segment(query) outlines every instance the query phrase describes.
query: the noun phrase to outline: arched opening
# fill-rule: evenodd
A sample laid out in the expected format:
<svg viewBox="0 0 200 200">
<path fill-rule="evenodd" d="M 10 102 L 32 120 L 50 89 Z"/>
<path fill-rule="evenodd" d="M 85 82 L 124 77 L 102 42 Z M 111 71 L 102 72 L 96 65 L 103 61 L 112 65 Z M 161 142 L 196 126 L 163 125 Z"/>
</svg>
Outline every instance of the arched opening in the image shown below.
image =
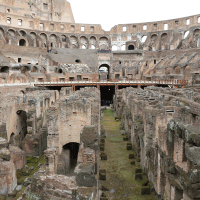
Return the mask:
<svg viewBox="0 0 200 200">
<path fill-rule="evenodd" d="M 186 31 L 184 35 L 184 39 L 186 39 L 190 32 L 188 31 Z"/>
<path fill-rule="evenodd" d="M 95 46 L 93 45 L 91 45 L 91 49 L 95 49 Z"/>
<path fill-rule="evenodd" d="M 178 67 L 175 67 L 174 72 L 176 74 L 180 74 L 181 73 L 181 69 L 180 66 L 176 66 Z"/>
<path fill-rule="evenodd" d="M 75 61 L 76 63 L 80 63 L 82 62 L 78 59 L 76 59 Z"/>
<path fill-rule="evenodd" d="M 9 29 L 8 32 L 11 36 L 15 36 L 15 31 L 13 29 Z"/>
<path fill-rule="evenodd" d="M 77 161 L 79 149 L 79 143 L 72 142 L 65 144 L 63 147 L 61 155 L 61 159 L 64 161 L 65 167 L 66 172 L 62 174 L 69 174 L 70 172 L 71 176 L 74 172 L 74 170 L 77 164 Z"/>
<path fill-rule="evenodd" d="M 117 45 L 113 45 L 112 47 L 112 51 L 117 51 Z"/>
<path fill-rule="evenodd" d="M 109 41 L 107 37 L 101 37 L 99 40 L 99 48 L 102 49 L 108 49 L 109 47 Z"/>
<path fill-rule="evenodd" d="M 2 67 L 0 72 L 3 73 L 9 73 L 9 67 L 7 66 L 3 67 Z"/>
<path fill-rule="evenodd" d="M 10 136 L 10 141 L 8 142 L 12 145 L 16 144 L 15 143 L 15 134 L 13 132 Z"/>
<path fill-rule="evenodd" d="M 122 51 L 126 50 L 126 45 L 122 45 L 121 48 L 121 50 L 124 50 Z"/>
<path fill-rule="evenodd" d="M 62 73 L 62 69 L 60 69 L 59 68 L 58 73 Z"/>
<path fill-rule="evenodd" d="M 105 64 L 102 64 L 99 68 L 99 79 L 103 80 L 108 79 L 109 79 L 109 71 L 110 73 L 109 67 L 110 69 L 109 65 Z"/>
<path fill-rule="evenodd" d="M 19 46 L 26 46 L 26 41 L 23 39 L 22 38 L 19 42 Z"/>
<path fill-rule="evenodd" d="M 42 42 L 44 45 L 45 48 L 47 45 L 47 38 L 46 34 L 42 33 L 41 32 L 40 36 L 42 40 Z"/>
<path fill-rule="evenodd" d="M 26 32 L 22 30 L 20 30 L 20 34 L 25 37 L 26 36 Z"/>
<path fill-rule="evenodd" d="M 128 50 L 134 50 L 134 45 L 129 45 L 128 48 Z"/>
<path fill-rule="evenodd" d="M 22 148 L 22 141 L 26 135 L 27 133 L 27 116 L 26 111 L 20 110 L 19 110 L 16 112 L 17 116 L 17 123 L 16 127 L 15 132 L 17 135 L 17 140 L 15 140 L 15 144 L 16 142 L 18 146 L 20 148 Z M 22 96 L 22 99 L 20 101 L 24 102 L 24 96 Z"/>
</svg>

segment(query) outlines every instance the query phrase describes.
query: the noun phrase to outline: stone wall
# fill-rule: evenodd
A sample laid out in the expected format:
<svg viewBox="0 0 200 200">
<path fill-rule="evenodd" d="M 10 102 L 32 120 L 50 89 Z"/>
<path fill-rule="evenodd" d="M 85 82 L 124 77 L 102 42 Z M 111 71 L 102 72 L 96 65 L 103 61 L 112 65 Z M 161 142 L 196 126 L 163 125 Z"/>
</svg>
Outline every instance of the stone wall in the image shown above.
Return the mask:
<svg viewBox="0 0 200 200">
<path fill-rule="evenodd" d="M 141 89 L 128 88 L 117 91 L 114 101 L 115 110 L 117 115 L 122 118 L 122 123 L 140 161 L 141 166 L 145 171 L 148 178 L 151 182 L 157 194 L 162 198 L 171 200 L 174 199 L 184 199 L 184 200 L 200 198 L 198 189 L 199 181 L 198 175 L 199 171 L 198 162 L 199 135 L 198 131 L 199 125 L 199 110 L 200 106 L 195 101 L 199 95 L 199 90 L 190 88 L 177 90 L 164 88 L 152 87 L 148 87 L 143 90 Z"/>
</svg>

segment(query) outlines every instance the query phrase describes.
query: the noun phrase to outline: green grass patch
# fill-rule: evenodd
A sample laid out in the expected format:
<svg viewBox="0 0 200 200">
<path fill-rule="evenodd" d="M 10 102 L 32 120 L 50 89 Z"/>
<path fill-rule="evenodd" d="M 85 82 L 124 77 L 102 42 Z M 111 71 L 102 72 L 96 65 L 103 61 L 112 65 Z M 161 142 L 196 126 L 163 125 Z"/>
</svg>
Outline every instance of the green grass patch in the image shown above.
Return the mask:
<svg viewBox="0 0 200 200">
<path fill-rule="evenodd" d="M 107 196 L 113 199 L 140 200 L 157 200 L 153 195 L 147 195 L 141 196 L 141 188 L 142 184 L 147 180 L 144 174 L 142 180 L 134 180 L 135 174 L 135 169 L 141 166 L 136 162 L 137 158 L 129 160 L 129 154 L 134 152 L 134 150 L 129 150 L 131 151 L 126 150 L 126 145 L 128 141 L 123 141 L 123 137 L 120 133 L 121 121 L 115 121 L 113 113 L 111 109 L 104 110 L 104 116 L 101 121 L 101 125 L 103 125 L 105 130 L 107 134 L 105 145 L 105 152 L 108 157 L 107 161 L 100 161 L 100 169 L 106 169 L 106 181 L 101 182 L 106 188 L 116 190 L 112 193 L 108 192 L 105 192 Z M 135 165 L 131 165 L 130 162 L 134 160 L 136 163 Z"/>
</svg>

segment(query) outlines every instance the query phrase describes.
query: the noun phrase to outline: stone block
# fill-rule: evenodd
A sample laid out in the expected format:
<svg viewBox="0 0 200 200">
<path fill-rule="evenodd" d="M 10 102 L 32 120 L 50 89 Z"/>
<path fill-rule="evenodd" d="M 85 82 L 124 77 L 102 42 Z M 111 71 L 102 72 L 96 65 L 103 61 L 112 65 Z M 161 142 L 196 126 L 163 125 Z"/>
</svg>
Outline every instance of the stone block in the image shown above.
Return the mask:
<svg viewBox="0 0 200 200">
<path fill-rule="evenodd" d="M 141 180 L 142 178 L 142 174 L 140 173 L 136 174 L 135 175 L 135 180 Z"/>
<path fill-rule="evenodd" d="M 150 187 L 148 186 L 143 186 L 141 189 L 141 195 L 145 195 L 148 194 L 146 195 L 150 194 Z"/>
<path fill-rule="evenodd" d="M 132 146 L 131 145 L 127 145 L 126 148 L 126 150 L 132 150 Z"/>
<path fill-rule="evenodd" d="M 135 171 L 135 173 L 142 173 L 142 169 L 138 168 L 136 168 Z"/>
<path fill-rule="evenodd" d="M 107 154 L 106 154 L 102 152 L 100 155 L 102 161 L 103 160 L 107 160 Z"/>
<path fill-rule="evenodd" d="M 77 173 L 76 180 L 78 186 L 81 187 L 81 186 L 88 187 L 92 187 L 96 185 L 96 183 L 95 174 L 93 173 L 94 169 L 94 166 L 90 164 L 81 164 L 79 167 L 79 169 Z"/>
<path fill-rule="evenodd" d="M 103 145 L 101 146 L 100 147 L 100 151 L 104 151 L 105 150 L 105 146 Z"/>
<path fill-rule="evenodd" d="M 105 143 L 105 139 L 103 138 L 101 138 L 100 141 L 100 143 Z"/>
<path fill-rule="evenodd" d="M 106 180 L 106 173 L 100 173 L 99 176 L 99 180 Z"/>
<path fill-rule="evenodd" d="M 134 159 L 135 157 L 135 155 L 133 154 L 129 154 L 129 159 Z"/>
<path fill-rule="evenodd" d="M 135 165 L 135 161 L 133 161 L 132 160 L 131 165 Z"/>
</svg>

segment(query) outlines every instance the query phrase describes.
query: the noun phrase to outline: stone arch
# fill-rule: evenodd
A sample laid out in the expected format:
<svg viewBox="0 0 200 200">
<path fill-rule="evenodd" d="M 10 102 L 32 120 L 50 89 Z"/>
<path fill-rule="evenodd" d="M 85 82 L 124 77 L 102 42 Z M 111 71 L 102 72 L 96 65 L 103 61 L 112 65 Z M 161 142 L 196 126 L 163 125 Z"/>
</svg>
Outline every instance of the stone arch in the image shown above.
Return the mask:
<svg viewBox="0 0 200 200">
<path fill-rule="evenodd" d="M 9 141 L 9 144 L 14 145 L 15 143 L 15 134 L 13 133 L 11 133 Z"/>
<path fill-rule="evenodd" d="M 134 45 L 130 44 L 128 47 L 128 50 L 134 50 L 135 49 Z"/>
<path fill-rule="evenodd" d="M 190 76 L 191 74 L 191 66 L 189 66 L 187 65 L 184 69 L 184 75 L 186 76 Z"/>
<path fill-rule="evenodd" d="M 181 73 L 181 69 L 180 66 L 176 66 L 174 69 L 174 73 L 176 74 L 180 74 Z"/>
<path fill-rule="evenodd" d="M 9 29 L 8 32 L 11 36 L 15 36 L 16 33 L 15 30 L 11 29 Z"/>
<path fill-rule="evenodd" d="M 0 28 L 0 34 L 4 37 L 5 32 L 3 28 L 1 26 Z"/>
<path fill-rule="evenodd" d="M 193 32 L 193 36 L 196 37 L 198 37 L 200 33 L 200 29 L 195 29 Z"/>
<path fill-rule="evenodd" d="M 39 71 L 37 67 L 35 66 L 34 65 L 31 69 L 31 72 L 38 72 Z"/>
<path fill-rule="evenodd" d="M 42 46 L 45 45 L 43 46 L 47 47 L 47 35 L 45 33 L 41 33 L 40 36 L 42 40 Z"/>
<path fill-rule="evenodd" d="M 145 43 L 147 38 L 147 36 L 145 35 L 143 35 L 141 41 L 143 43 Z"/>
<path fill-rule="evenodd" d="M 60 171 L 59 175 L 60 174 L 64 174 L 65 175 L 69 173 L 71 174 L 73 173 L 75 168 L 77 164 L 78 155 L 79 149 L 79 143 L 75 142 L 70 142 L 63 145 L 61 154 L 59 158 L 59 163 L 62 162 L 62 164 L 58 166 L 58 171 Z M 60 166 L 62 166 L 64 165 L 65 167 L 60 168 Z M 64 164 L 63 162 L 64 160 Z M 63 159 L 64 158 L 66 159 Z"/>
<path fill-rule="evenodd" d="M 167 37 L 167 33 L 162 33 L 161 38 L 161 43 L 165 43 L 164 42 Z"/>
<path fill-rule="evenodd" d="M 104 79 L 104 77 L 107 79 L 111 78 L 110 77 L 110 66 L 107 64 L 101 64 L 99 67 L 99 79 Z"/>
<path fill-rule="evenodd" d="M 190 32 L 191 31 L 185 31 L 184 35 L 184 39 L 186 39 L 188 36 Z"/>
<path fill-rule="evenodd" d="M 26 37 L 26 32 L 23 30 L 18 31 L 20 32 L 21 36 Z"/>
<path fill-rule="evenodd" d="M 71 47 L 74 48 L 78 48 L 79 46 L 77 37 L 75 35 L 71 35 L 70 38 Z"/>
<path fill-rule="evenodd" d="M 165 70 L 165 75 L 169 75 L 170 73 L 170 68 L 168 66 Z"/>
<path fill-rule="evenodd" d="M 122 44 L 121 49 L 121 50 L 125 51 L 123 50 L 126 50 L 126 45 L 124 44 Z"/>
<path fill-rule="evenodd" d="M 151 41 L 154 42 L 155 42 L 156 38 L 157 40 L 158 35 L 154 33 L 154 34 L 151 35 Z"/>
<path fill-rule="evenodd" d="M 105 36 L 103 36 L 99 38 L 99 48 L 102 49 L 108 49 L 109 47 L 109 39 Z"/>
<path fill-rule="evenodd" d="M 21 73 L 23 74 L 27 74 L 28 71 L 30 71 L 30 68 L 26 66 L 22 66 L 21 69 Z"/>
<path fill-rule="evenodd" d="M 84 46 L 86 48 L 88 48 L 88 40 L 85 36 L 81 36 L 80 38 L 81 48 Z"/>
<path fill-rule="evenodd" d="M 117 45 L 113 45 L 112 47 L 112 51 L 117 51 L 118 49 Z"/>
<path fill-rule="evenodd" d="M 0 72 L 3 73 L 9 73 L 9 67 L 7 66 L 5 66 L 1 68 Z"/>
<path fill-rule="evenodd" d="M 53 47 L 57 47 L 57 36 L 55 34 L 51 34 L 49 38 L 50 46 Z"/>
<path fill-rule="evenodd" d="M 30 34 L 33 40 L 37 39 L 36 38 L 36 33 L 34 32 L 30 32 Z"/>
<path fill-rule="evenodd" d="M 67 36 L 65 35 L 61 35 L 62 48 L 69 48 L 69 40 Z"/>
<path fill-rule="evenodd" d="M 96 49 L 96 40 L 97 40 L 95 36 L 91 36 L 89 40 L 90 45 L 90 49 Z"/>
<path fill-rule="evenodd" d="M 24 39 L 20 39 L 19 42 L 19 46 L 27 46 L 27 41 Z"/>
</svg>

